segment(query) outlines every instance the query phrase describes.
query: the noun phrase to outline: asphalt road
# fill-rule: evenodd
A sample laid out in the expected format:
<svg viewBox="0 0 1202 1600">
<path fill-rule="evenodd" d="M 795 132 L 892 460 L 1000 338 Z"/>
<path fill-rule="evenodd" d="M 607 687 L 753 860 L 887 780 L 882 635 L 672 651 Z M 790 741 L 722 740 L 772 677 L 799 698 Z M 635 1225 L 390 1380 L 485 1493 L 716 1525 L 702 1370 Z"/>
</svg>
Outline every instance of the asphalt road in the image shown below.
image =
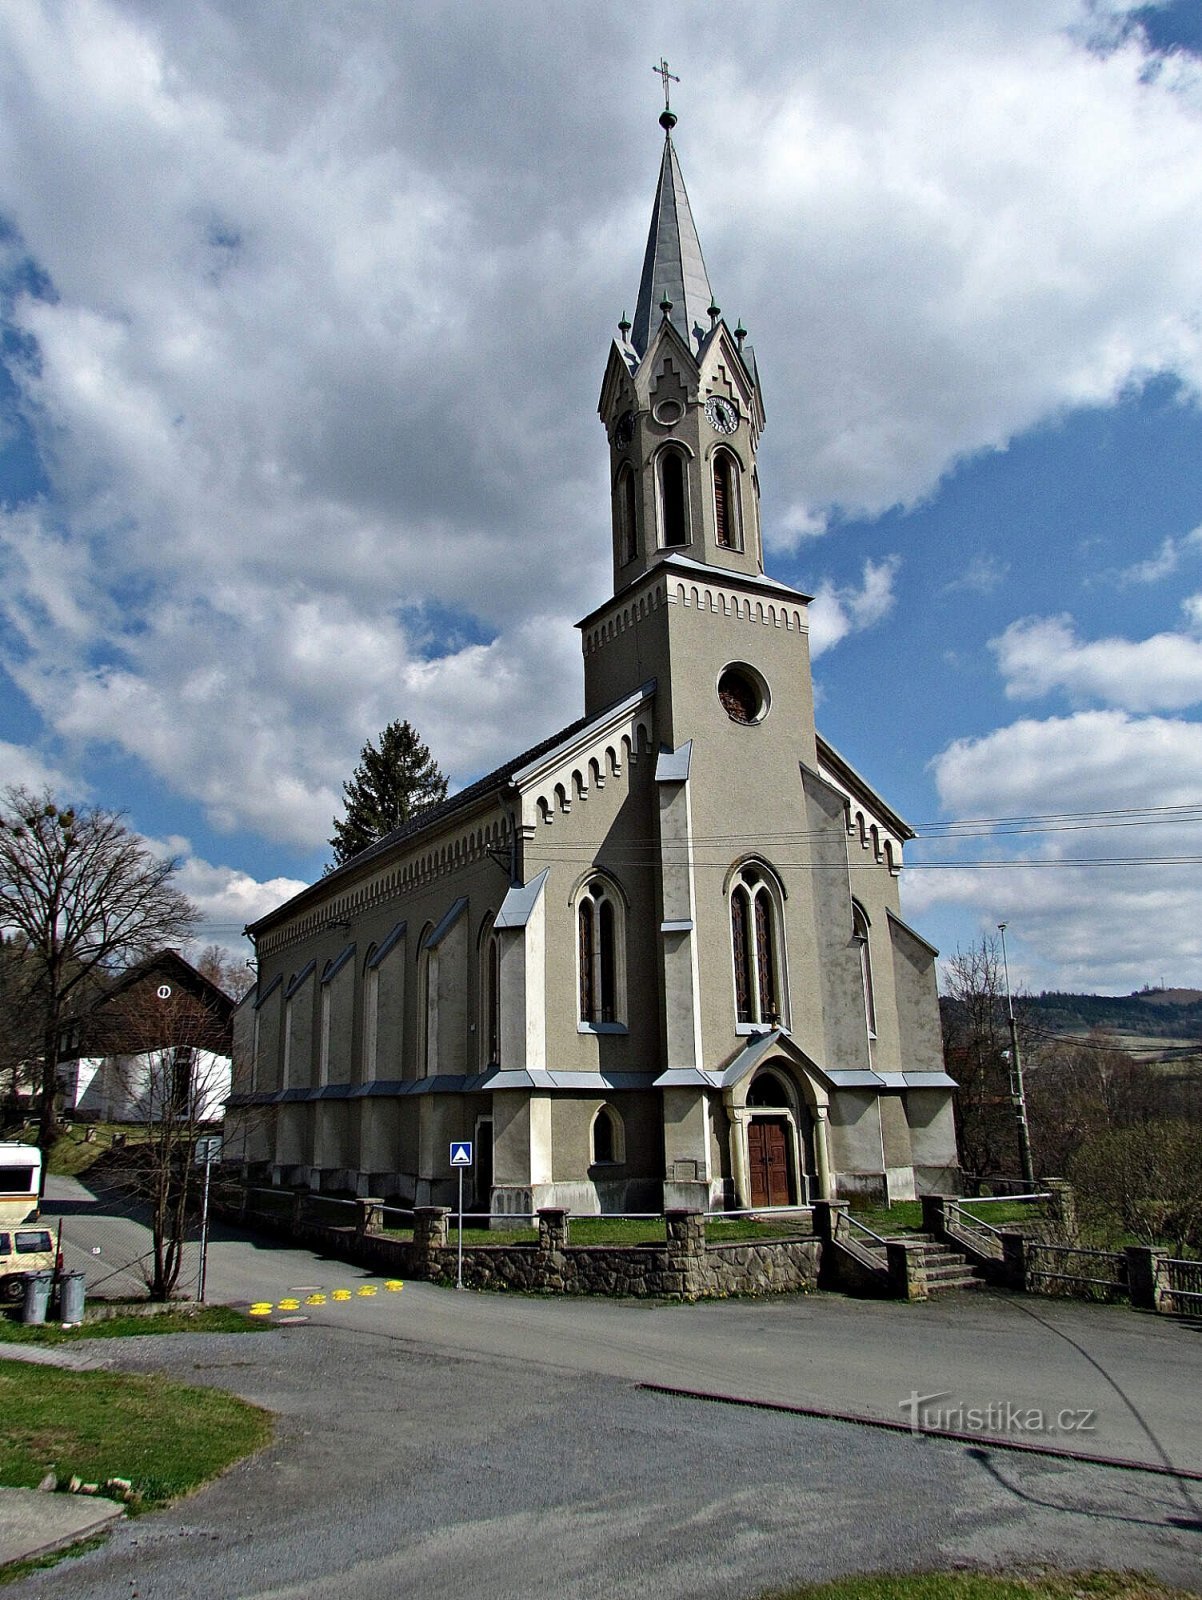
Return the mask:
<svg viewBox="0 0 1202 1600">
<path fill-rule="evenodd" d="M 908 1308 L 816 1297 L 665 1307 L 525 1299 L 408 1285 L 398 1294 L 362 1272 L 306 1253 L 220 1236 L 210 1263 L 211 1297 L 246 1302 L 351 1290 L 351 1297 L 280 1314 L 310 1317 L 255 1336 L 128 1340 L 110 1348 L 116 1364 L 229 1388 L 279 1415 L 274 1446 L 175 1508 L 122 1527 L 103 1549 L 12 1587 L 13 1596 L 184 1600 L 193 1596 L 488 1597 L 739 1598 L 787 1583 L 853 1571 L 994 1563 L 1137 1567 L 1190 1587 L 1202 1586 L 1202 1482 L 772 1412 L 674 1398 L 638 1387 L 652 1381 L 898 1419 L 909 1392 L 951 1391 L 945 1404 L 1096 1411 L 1094 1429 L 1043 1442 L 1202 1470 L 1202 1328 L 1116 1310 L 981 1295 Z"/>
</svg>

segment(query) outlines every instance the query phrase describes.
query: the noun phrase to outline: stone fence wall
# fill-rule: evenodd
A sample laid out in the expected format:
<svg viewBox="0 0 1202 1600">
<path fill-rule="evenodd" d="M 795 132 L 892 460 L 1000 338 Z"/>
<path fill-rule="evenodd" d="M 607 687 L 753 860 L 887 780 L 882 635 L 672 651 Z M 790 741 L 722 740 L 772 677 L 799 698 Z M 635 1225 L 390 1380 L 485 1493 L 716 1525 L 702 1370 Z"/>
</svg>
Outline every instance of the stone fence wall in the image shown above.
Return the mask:
<svg viewBox="0 0 1202 1600">
<path fill-rule="evenodd" d="M 671 1210 L 665 1214 L 666 1240 L 662 1245 L 570 1245 L 567 1210 L 545 1209 L 538 1213 L 539 1237 L 536 1243 L 465 1244 L 462 1254 L 463 1283 L 471 1288 L 509 1288 L 530 1292 L 682 1299 L 806 1291 L 817 1287 L 821 1242 L 813 1235 L 716 1243 L 708 1241 L 703 1213 Z M 450 1284 L 457 1279 L 458 1251 L 451 1234 L 449 1209 L 436 1206 L 416 1209 L 413 1241 L 388 1237 L 382 1230 L 382 1201 L 358 1200 L 355 1226 L 331 1226 L 306 1217 L 305 1195 L 297 1192 L 289 1213 L 256 1211 L 249 1195 L 236 1205 L 224 1200 L 220 1214 L 389 1275 Z"/>
</svg>

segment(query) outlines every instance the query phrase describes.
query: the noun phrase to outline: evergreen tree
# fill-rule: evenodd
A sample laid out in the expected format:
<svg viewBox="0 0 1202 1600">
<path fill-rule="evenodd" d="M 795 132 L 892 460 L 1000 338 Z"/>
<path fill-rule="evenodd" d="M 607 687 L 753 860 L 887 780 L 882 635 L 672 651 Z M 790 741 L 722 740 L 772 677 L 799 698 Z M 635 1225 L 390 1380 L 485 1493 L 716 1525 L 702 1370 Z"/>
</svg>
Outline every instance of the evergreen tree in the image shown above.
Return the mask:
<svg viewBox="0 0 1202 1600">
<path fill-rule="evenodd" d="M 338 866 L 446 797 L 447 781 L 430 752 L 408 721 L 393 721 L 380 734 L 378 746 L 369 740 L 362 748 L 360 762 L 350 780 L 344 783 L 346 817 L 334 820 L 334 834 L 330 840 Z"/>
</svg>

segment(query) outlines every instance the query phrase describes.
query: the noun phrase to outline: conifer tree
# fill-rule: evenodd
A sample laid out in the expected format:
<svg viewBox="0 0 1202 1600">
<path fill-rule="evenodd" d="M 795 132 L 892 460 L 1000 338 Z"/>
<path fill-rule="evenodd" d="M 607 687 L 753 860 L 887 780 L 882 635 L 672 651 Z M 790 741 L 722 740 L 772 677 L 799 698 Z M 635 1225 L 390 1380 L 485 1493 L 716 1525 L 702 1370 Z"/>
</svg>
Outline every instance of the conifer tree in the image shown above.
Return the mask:
<svg viewBox="0 0 1202 1600">
<path fill-rule="evenodd" d="M 360 762 L 350 780 L 344 783 L 345 818 L 334 820 L 334 834 L 329 841 L 334 851 L 335 865 L 339 865 L 409 821 L 415 815 L 446 798 L 447 780 L 424 743 L 408 721 L 389 723 L 379 737 L 378 745 L 369 740 L 361 749 Z"/>
</svg>

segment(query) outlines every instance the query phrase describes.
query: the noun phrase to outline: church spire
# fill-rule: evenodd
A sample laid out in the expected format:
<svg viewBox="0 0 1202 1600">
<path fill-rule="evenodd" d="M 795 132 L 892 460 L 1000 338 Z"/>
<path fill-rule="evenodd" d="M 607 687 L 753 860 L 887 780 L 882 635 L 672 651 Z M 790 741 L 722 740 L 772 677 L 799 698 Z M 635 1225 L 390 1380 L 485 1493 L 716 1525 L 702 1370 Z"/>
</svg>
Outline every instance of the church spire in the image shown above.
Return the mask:
<svg viewBox="0 0 1202 1600">
<path fill-rule="evenodd" d="M 645 354 L 662 315 L 667 314 L 693 352 L 711 326 L 710 307 L 715 303 L 671 134 L 677 120 L 669 105 L 667 64 L 664 60 L 654 69 L 664 79 L 665 108 L 659 119 L 665 131 L 665 145 L 647 244 L 634 321 L 630 341 L 640 357 Z M 661 306 L 671 301 L 671 310 L 664 313 Z"/>
</svg>

